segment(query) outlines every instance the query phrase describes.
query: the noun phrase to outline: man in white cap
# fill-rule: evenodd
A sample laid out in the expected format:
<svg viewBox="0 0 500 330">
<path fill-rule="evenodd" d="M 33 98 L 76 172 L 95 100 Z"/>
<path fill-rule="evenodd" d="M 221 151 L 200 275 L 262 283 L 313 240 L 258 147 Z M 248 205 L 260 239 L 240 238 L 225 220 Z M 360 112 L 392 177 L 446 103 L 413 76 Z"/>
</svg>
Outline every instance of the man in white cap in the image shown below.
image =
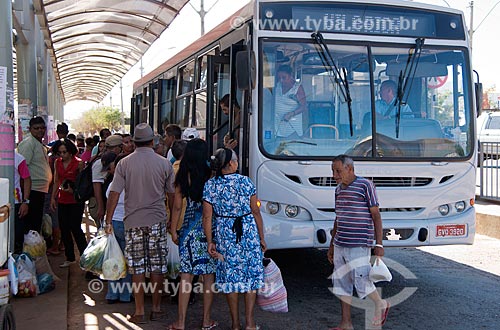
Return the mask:
<svg viewBox="0 0 500 330">
<path fill-rule="evenodd" d="M 135 290 L 135 313 L 128 317 L 129 322 L 140 324 L 149 322 L 144 310 L 144 298 L 145 274 L 150 272 L 152 287 L 154 288 L 152 310 L 148 319 L 153 321 L 163 319 L 164 313 L 160 310 L 161 300 L 161 289 L 163 285 L 164 275 L 167 271 L 167 217 L 165 205 L 165 198 L 173 202 L 174 198 L 174 175 L 172 167 L 169 161 L 154 152 L 153 147 L 154 134 L 152 129 L 147 123 L 140 123 L 135 128 L 133 140 L 136 146 L 135 151 L 120 161 L 116 167 L 113 181 L 111 185 L 107 204 L 106 221 L 106 232 L 112 232 L 112 218 L 121 192 L 125 189 L 125 213 L 124 220 L 126 245 L 125 252 L 129 271 L 132 275 Z"/>
</svg>

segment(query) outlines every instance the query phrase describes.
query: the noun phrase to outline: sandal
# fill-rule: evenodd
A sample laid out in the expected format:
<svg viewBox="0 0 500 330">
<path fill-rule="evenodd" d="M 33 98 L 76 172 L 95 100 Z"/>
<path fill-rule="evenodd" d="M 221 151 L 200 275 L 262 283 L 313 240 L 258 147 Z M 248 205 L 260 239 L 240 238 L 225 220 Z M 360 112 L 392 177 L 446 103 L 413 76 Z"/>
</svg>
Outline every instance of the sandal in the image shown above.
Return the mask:
<svg viewBox="0 0 500 330">
<path fill-rule="evenodd" d="M 161 311 L 155 312 L 157 311 L 152 311 L 150 315 L 150 319 L 151 321 L 155 321 L 162 320 L 166 315 L 167 314 Z"/>
<path fill-rule="evenodd" d="M 138 324 L 147 324 L 148 322 L 148 321 L 145 317 L 145 315 L 137 315 L 133 314 L 135 315 L 129 316 L 127 317 L 127 321 L 131 323 Z"/>
<path fill-rule="evenodd" d="M 202 330 L 210 330 L 218 326 L 220 324 L 216 321 L 212 321 L 210 325 L 206 326 L 202 326 L 201 329 Z"/>
<path fill-rule="evenodd" d="M 245 330 L 259 330 L 261 329 L 259 325 L 254 326 L 256 327 L 245 327 Z"/>
<path fill-rule="evenodd" d="M 184 328 L 179 328 L 177 327 L 173 324 L 169 325 L 169 327 L 168 325 L 167 330 L 184 330 Z"/>
<path fill-rule="evenodd" d="M 391 306 L 389 302 L 385 302 L 387 303 L 386 307 L 383 311 L 383 313 L 379 316 L 375 316 L 372 322 L 372 325 L 376 327 L 380 327 L 384 325 L 386 323 L 388 314 Z"/>
</svg>

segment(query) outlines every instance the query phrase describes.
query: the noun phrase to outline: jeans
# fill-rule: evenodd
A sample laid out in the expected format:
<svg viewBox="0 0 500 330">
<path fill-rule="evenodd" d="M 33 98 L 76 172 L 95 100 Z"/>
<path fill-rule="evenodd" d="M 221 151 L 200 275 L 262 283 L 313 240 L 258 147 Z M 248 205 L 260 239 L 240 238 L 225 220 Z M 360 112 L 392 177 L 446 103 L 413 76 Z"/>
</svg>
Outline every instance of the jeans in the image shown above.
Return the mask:
<svg viewBox="0 0 500 330">
<path fill-rule="evenodd" d="M 131 296 L 131 283 L 132 275 L 127 272 L 127 276 L 126 277 L 116 281 L 108 281 L 108 288 L 106 296 L 106 300 L 119 300 L 123 302 L 130 302 Z M 124 225 L 123 221 L 117 221 L 113 220 L 112 223 L 113 227 L 113 231 L 123 253 L 124 252 L 125 246 L 125 232 Z"/>
</svg>

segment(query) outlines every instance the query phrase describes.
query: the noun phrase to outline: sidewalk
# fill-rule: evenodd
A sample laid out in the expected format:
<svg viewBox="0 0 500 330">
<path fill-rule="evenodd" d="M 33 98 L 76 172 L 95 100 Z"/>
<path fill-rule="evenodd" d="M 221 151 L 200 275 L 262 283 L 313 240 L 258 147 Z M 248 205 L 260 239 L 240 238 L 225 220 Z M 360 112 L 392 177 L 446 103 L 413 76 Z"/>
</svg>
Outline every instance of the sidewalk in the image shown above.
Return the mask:
<svg viewBox="0 0 500 330">
<path fill-rule="evenodd" d="M 174 320 L 178 306 L 172 303 L 168 295 L 163 297 L 162 306 L 167 314 L 167 319 L 159 322 L 149 322 L 148 324 L 139 326 L 131 324 L 126 321 L 126 316 L 134 310 L 134 304 L 117 303 L 110 305 L 105 302 L 105 290 L 93 293 L 89 291 L 89 281 L 85 280 L 84 273 L 77 264 L 71 265 L 69 269 L 62 269 L 58 267 L 65 259 L 64 254 L 48 257 L 53 270 L 62 280 L 56 284 L 56 290 L 33 298 L 11 298 L 18 329 L 48 330 L 79 329 L 93 330 L 102 329 L 153 329 L 164 328 Z M 485 201 L 477 200 L 475 205 L 477 214 L 476 233 L 494 237 L 500 239 L 500 205 L 490 203 Z M 189 307 L 189 321 L 186 325 L 186 329 L 200 328 L 198 316 L 202 316 L 202 305 L 201 296 L 197 294 L 197 300 L 195 304 Z M 222 295 L 215 295 L 212 317 L 224 324 L 228 322 L 227 312 L 223 307 L 220 311 L 216 306 L 226 306 Z M 145 297 L 147 315 L 151 309 L 151 297 Z M 95 227 L 86 227 L 91 233 L 95 232 Z M 256 308 L 256 317 L 261 313 Z M 104 282 L 104 289 L 108 286 Z"/>
<path fill-rule="evenodd" d="M 54 290 L 36 297 L 28 298 L 13 297 L 11 301 L 16 321 L 17 329 L 25 330 L 26 329 L 40 330 L 49 329 L 67 329 L 68 284 L 68 276 L 69 272 L 68 268 L 61 268 L 58 266 L 66 260 L 63 252 L 57 256 L 48 256 L 49 262 L 53 271 L 61 280 L 56 283 L 56 287 Z"/>
</svg>

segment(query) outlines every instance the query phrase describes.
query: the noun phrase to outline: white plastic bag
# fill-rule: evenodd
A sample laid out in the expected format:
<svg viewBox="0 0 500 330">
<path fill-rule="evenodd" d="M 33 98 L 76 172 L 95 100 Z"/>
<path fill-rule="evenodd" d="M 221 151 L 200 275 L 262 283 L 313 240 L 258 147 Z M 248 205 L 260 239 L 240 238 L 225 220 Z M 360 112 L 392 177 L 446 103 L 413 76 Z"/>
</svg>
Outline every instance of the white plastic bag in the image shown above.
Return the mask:
<svg viewBox="0 0 500 330">
<path fill-rule="evenodd" d="M 34 297 L 38 295 L 39 291 L 36 274 L 36 269 L 35 265 L 28 254 L 23 253 L 17 257 L 16 262 L 16 266 L 18 270 L 19 277 L 18 290 L 18 296 L 25 297 Z"/>
<path fill-rule="evenodd" d="M 127 273 L 126 261 L 124 257 L 123 253 L 115 236 L 113 232 L 107 236 L 107 243 L 104 252 L 104 256 L 102 266 L 102 273 L 100 276 L 101 279 L 106 280 L 118 280 L 122 278 L 126 277 Z"/>
<path fill-rule="evenodd" d="M 375 283 L 382 281 L 385 281 L 390 282 L 392 279 L 392 275 L 389 270 L 388 268 L 382 260 L 382 258 L 377 257 L 370 271 L 369 276 L 370 280 Z"/>
<path fill-rule="evenodd" d="M 102 274 L 102 266 L 104 258 L 105 250 L 108 238 L 107 234 L 99 234 L 91 239 L 89 243 L 80 258 L 80 268 L 83 270 L 92 272 L 99 275 Z"/>
<path fill-rule="evenodd" d="M 257 291 L 257 296 L 256 303 L 262 310 L 266 311 L 284 313 L 288 312 L 287 295 L 287 291 L 284 285 L 280 269 L 272 259 L 268 258 L 264 258 L 263 262 L 264 264 L 264 286 Z"/>
<path fill-rule="evenodd" d="M 12 295 L 17 295 L 18 291 L 18 287 L 19 277 L 18 272 L 15 261 L 11 254 L 10 253 L 8 260 L 8 267 L 9 273 L 8 277 L 10 284 L 10 288 Z"/>
<path fill-rule="evenodd" d="M 170 232 L 169 234 L 168 232 L 167 237 L 168 254 L 167 259 L 167 275 L 170 279 L 174 279 L 178 276 L 180 269 L 180 261 L 179 250 L 178 246 L 173 242 Z"/>
<path fill-rule="evenodd" d="M 46 213 L 45 213 L 42 219 L 42 234 L 44 237 L 48 237 L 52 236 L 52 219 L 50 215 Z"/>
<path fill-rule="evenodd" d="M 37 231 L 31 230 L 26 234 L 24 235 L 24 239 L 23 252 L 27 253 L 33 258 L 42 256 L 46 255 L 46 246 L 45 241 L 41 235 Z"/>
</svg>

